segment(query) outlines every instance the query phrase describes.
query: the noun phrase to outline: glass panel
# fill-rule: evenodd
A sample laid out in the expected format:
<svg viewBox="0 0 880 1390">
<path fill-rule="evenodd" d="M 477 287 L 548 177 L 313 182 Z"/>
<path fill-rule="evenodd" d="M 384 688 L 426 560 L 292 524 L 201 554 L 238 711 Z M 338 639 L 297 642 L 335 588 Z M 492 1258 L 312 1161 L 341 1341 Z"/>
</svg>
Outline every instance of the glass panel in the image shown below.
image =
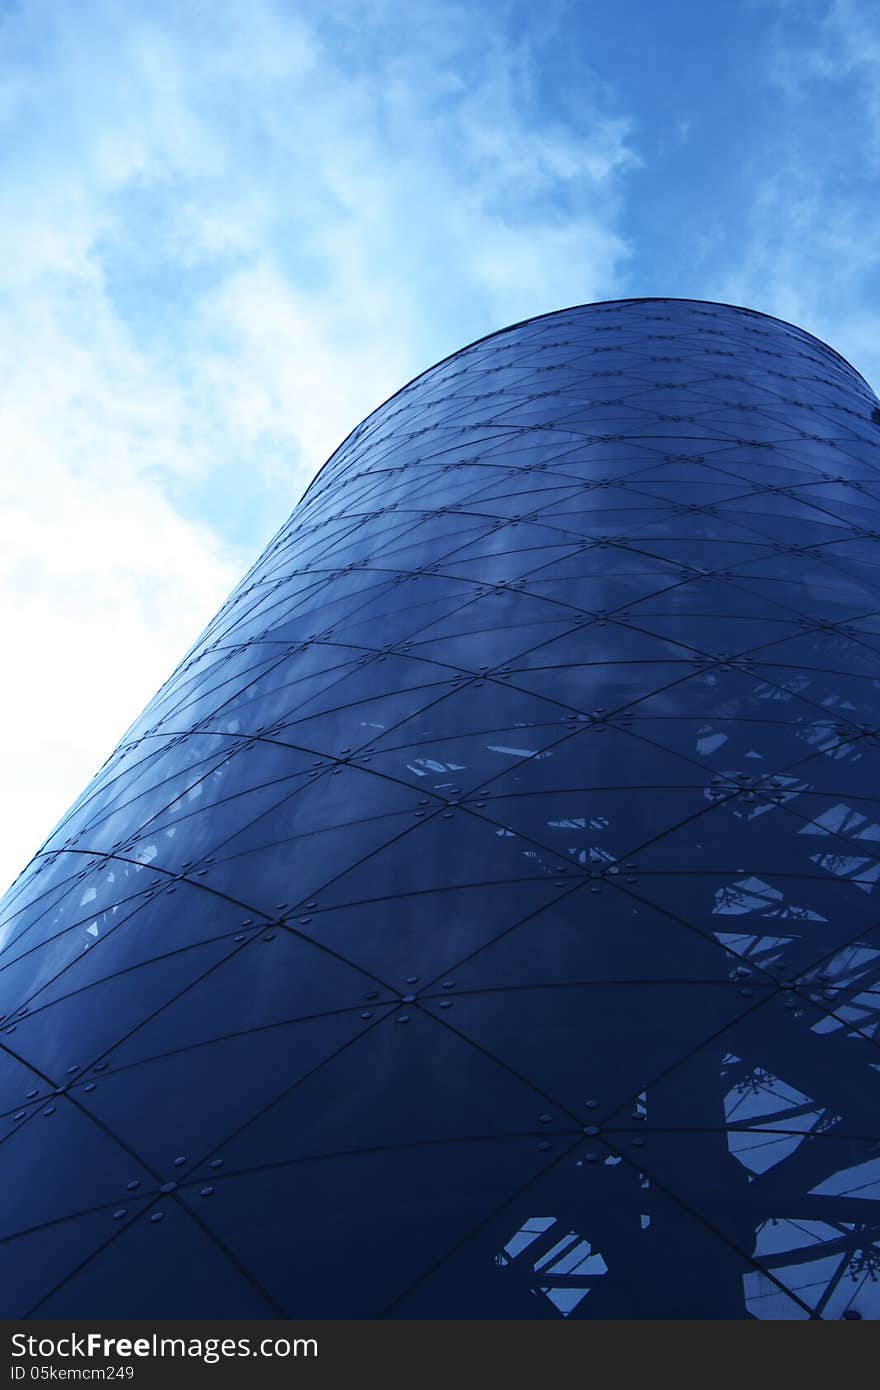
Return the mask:
<svg viewBox="0 0 880 1390">
<path fill-rule="evenodd" d="M 194 1181 L 193 1172 L 212 1171 L 207 1157 L 268 1108 L 275 1106 L 314 1072 L 318 1076 L 329 1059 L 349 1046 L 372 1025 L 360 1016 L 368 1011 L 374 1021 L 388 1013 L 388 1005 L 358 1000 L 355 1008 L 318 1018 L 247 1027 L 247 1017 L 206 1015 L 201 1011 L 212 993 L 208 989 L 194 999 L 195 1019 L 187 1019 L 180 1009 L 165 1011 L 119 1049 L 110 1060 L 110 1069 L 92 1077 L 93 1088 L 87 1093 L 77 1086 L 72 1093 L 81 1105 L 128 1144 L 134 1144 L 156 1171 L 182 1182 Z M 204 1097 L 194 1108 L 193 1095 Z"/>
<path fill-rule="evenodd" d="M 136 1182 L 140 1190 L 154 1187 L 154 1179 L 147 1167 L 94 1125 L 66 1095 L 53 1095 L 48 1102 L 35 1105 L 1 1146 L 4 1171 L 9 1180 L 0 1194 L 0 1241 L 46 1223 L 59 1221 L 97 1207 L 115 1207 L 124 1203 L 129 1191 L 128 1182 Z M 104 1226 L 110 1236 L 113 1224 L 108 1218 Z M 66 1156 L 66 1162 L 58 1162 L 59 1153 Z"/>
<path fill-rule="evenodd" d="M 382 1316 L 819 1318 L 878 1317 L 876 1090 L 880 1073 L 880 720 L 880 490 L 876 458 L 880 407 L 864 382 L 835 352 L 795 327 L 745 310 L 686 301 L 632 300 L 553 313 L 490 337 L 424 373 L 355 429 L 5 899 L 0 910 L 0 1235 L 18 1312 L 35 1316 Z"/>
<path fill-rule="evenodd" d="M 269 1318 L 277 1315 L 277 1306 L 260 1292 L 253 1279 L 217 1247 L 211 1237 L 174 1199 L 158 1201 L 129 1221 L 117 1238 L 102 1248 L 33 1311 L 41 1318 L 78 1319 L 93 1317 L 96 1306 L 107 1310 L 101 1315 L 108 1318 Z"/>
<path fill-rule="evenodd" d="M 288 1315 L 306 1318 L 326 1314 L 336 1317 L 376 1317 L 485 1218 L 487 1205 L 511 1197 L 547 1163 L 533 1138 L 506 1138 L 474 1143 L 417 1146 L 304 1162 L 247 1173 L 205 1171 L 216 1190 L 208 1219 L 221 1240 L 248 1267 L 258 1266 L 263 1284 Z M 334 1193 L 332 1223 L 328 1230 L 327 1192 Z M 300 1252 L 297 1261 L 290 1260 L 291 1248 Z M 338 1258 L 341 1243 L 347 1258 Z"/>
<path fill-rule="evenodd" d="M 82 1071 L 223 958 L 234 948 L 225 938 L 218 941 L 186 949 L 96 983 L 83 992 L 72 993 L 43 1008 L 36 1006 L 4 1033 L 14 1031 L 16 1052 L 29 1064 L 61 1086 L 69 1082 L 72 1073 Z"/>
<path fill-rule="evenodd" d="M 36 1315 L 48 1294 L 61 1286 L 116 1233 L 121 1223 L 133 1220 L 146 1206 L 145 1198 L 132 1200 L 133 1193 L 125 1192 L 125 1215 L 114 1219 L 114 1212 L 124 1210 L 117 1205 L 111 1211 L 105 1207 L 81 1216 L 53 1223 L 0 1242 L 0 1279 L 6 1294 L 6 1306 L 10 1317 L 23 1318 Z M 95 1317 L 94 1308 L 103 1304 L 100 1299 L 88 1309 L 87 1316 Z M 101 1289 L 101 1297 L 111 1291 Z"/>
</svg>

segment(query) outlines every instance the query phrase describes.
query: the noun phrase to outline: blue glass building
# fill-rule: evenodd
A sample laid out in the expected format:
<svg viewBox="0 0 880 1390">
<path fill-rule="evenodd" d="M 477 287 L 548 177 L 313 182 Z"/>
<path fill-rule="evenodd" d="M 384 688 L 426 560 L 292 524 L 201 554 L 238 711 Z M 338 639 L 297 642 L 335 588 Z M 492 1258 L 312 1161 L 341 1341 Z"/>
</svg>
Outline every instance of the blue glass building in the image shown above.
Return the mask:
<svg viewBox="0 0 880 1390">
<path fill-rule="evenodd" d="M 488 336 L 426 372 L 366 419 L 321 470 L 293 514 L 4 899 L 0 943 L 0 1261 L 3 1315 L 45 1317 L 872 1318 L 880 1313 L 880 893 L 880 486 L 877 400 L 860 375 L 830 348 L 789 324 L 731 306 L 653 299 L 581 306 Z"/>
</svg>

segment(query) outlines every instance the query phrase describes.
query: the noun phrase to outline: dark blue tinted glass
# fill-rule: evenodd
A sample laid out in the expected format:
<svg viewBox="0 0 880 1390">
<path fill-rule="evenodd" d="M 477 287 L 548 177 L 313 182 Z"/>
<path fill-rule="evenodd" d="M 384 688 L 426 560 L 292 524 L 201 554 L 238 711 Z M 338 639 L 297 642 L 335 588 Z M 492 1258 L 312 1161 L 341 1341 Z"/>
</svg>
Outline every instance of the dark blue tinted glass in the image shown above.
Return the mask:
<svg viewBox="0 0 880 1390">
<path fill-rule="evenodd" d="M 637 300 L 567 309 L 494 334 L 423 374 L 365 420 L 326 463 L 282 529 L 0 904 L 0 1263 L 5 1317 L 820 1318 L 880 1318 L 880 480 L 876 397 L 837 353 L 795 327 L 740 308 L 687 301 Z"/>
</svg>

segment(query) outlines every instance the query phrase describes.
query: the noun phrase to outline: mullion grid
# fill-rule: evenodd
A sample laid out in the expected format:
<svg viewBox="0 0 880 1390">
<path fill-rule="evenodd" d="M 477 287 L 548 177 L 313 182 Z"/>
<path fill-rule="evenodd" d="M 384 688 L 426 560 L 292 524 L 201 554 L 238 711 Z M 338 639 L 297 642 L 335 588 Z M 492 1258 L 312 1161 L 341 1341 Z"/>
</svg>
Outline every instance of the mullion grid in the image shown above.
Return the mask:
<svg viewBox="0 0 880 1390">
<path fill-rule="evenodd" d="M 548 1095 L 546 1098 L 554 1104 L 554 1105 L 563 1110 L 568 1110 L 568 1107 L 565 1106 L 560 1102 L 553 1097 Z M 218 1145 L 207 1154 L 200 1160 L 198 1164 L 194 1165 L 195 1166 L 200 1166 L 210 1157 L 211 1153 L 216 1152 L 217 1148 L 223 1147 L 222 1143 Z M 480 1050 L 484 1052 L 486 1055 L 491 1057 L 495 1060 L 499 1062 L 500 1065 L 506 1065 L 500 1059 L 496 1057 L 485 1049 L 481 1048 Z M 254 1115 L 256 1116 L 252 1116 L 250 1120 L 246 1122 L 247 1123 L 243 1125 L 239 1128 L 246 1128 L 247 1124 L 249 1124 L 259 1117 L 258 1115 Z M 451 967 L 451 970 L 448 970 L 444 973 L 454 973 L 455 969 L 457 969 L 460 964 L 460 962 L 455 966 Z M 276 1099 L 272 1102 L 269 1105 L 274 1104 L 279 1102 L 283 1097 L 283 1095 L 282 1096 L 276 1097 Z M 639 852 L 639 849 L 643 848 L 643 846 L 640 846 L 635 849 L 630 851 L 630 853 L 635 854 Z M 723 950 L 722 951 L 725 955 L 729 953 L 727 951 L 726 949 L 719 946 L 719 950 Z M 231 1136 L 227 1136 L 223 1143 L 228 1143 L 230 1138 L 234 1136 L 229 1135 Z M 427 990 L 431 988 L 431 984 L 429 981 L 429 985 L 425 986 L 425 990 Z M 458 1035 L 462 1037 L 467 1038 L 467 1035 L 459 1033 Z M 490 945 L 494 943 L 488 943 L 487 946 L 486 946 L 481 949 L 488 949 L 489 944 Z M 199 983 L 201 982 L 201 978 L 205 978 L 204 977 L 200 977 L 198 981 L 192 983 Z M 527 1081 L 527 1078 L 523 1077 L 520 1077 L 521 1080 Z M 580 886 L 578 885 L 573 885 L 574 889 L 575 889 Z M 386 986 L 386 988 L 393 989 L 393 987 L 391 986 Z M 697 814 L 705 814 L 705 811 L 701 811 L 701 812 Z M 214 969 L 219 968 L 219 965 L 211 968 Z M 419 991 L 421 992 L 419 993 L 423 995 L 424 998 L 424 991 Z M 620 981 L 616 983 L 624 983 L 626 982 Z M 181 994 L 185 993 L 187 991 L 181 991 Z M 830 1013 L 833 1011 L 828 1010 L 826 1012 Z M 656 1084 L 656 1080 L 655 1082 L 649 1083 L 650 1084 Z M 186 988 L 190 988 L 193 986 L 191 985 Z M 533 1083 L 529 1083 L 527 1084 L 534 1085 L 534 1083 Z M 311 938 L 306 938 L 307 940 L 311 940 Z M 385 1017 L 389 1016 L 387 1014 L 383 1016 Z M 762 1265 L 758 1267 L 763 1269 Z M 318 892 L 321 890 L 316 890 L 314 891 Z M 700 1046 L 704 1045 L 701 1042 Z M 453 1030 L 455 1031 L 458 1033 L 458 1030 Z M 300 1083 L 294 1083 L 294 1085 L 298 1084 Z M 705 808 L 708 809 L 714 809 L 712 808 Z M 175 998 L 179 997 L 180 996 L 175 996 Z M 286 926 L 288 924 L 282 924 Z M 347 963 L 351 964 L 351 961 Z M 356 1039 L 352 1041 L 357 1041 L 357 1039 Z M 468 1041 L 473 1041 L 469 1039 L 468 1039 Z M 354 1043 L 346 1045 L 354 1045 L 352 1044 Z M 287 1094 L 287 1092 L 283 1093 L 283 1094 Z M 635 1097 L 631 1098 L 635 1100 Z M 663 838 L 661 837 L 663 836 L 659 837 L 657 838 Z M 144 1022 L 148 1021 L 150 1020 L 144 1020 L 146 1021 Z M 363 1036 L 362 1034 L 358 1036 Z M 354 968 L 358 968 L 360 967 L 356 967 Z M 168 1002 L 172 1002 L 174 1001 L 170 1001 Z M 685 1060 L 687 1059 L 683 1059 L 681 1060 Z M 322 1065 L 324 1064 L 320 1064 L 318 1065 Z M 570 1111 L 567 1113 L 571 1113 Z M 517 1075 L 519 1075 L 518 1072 Z M 572 891 L 574 890 L 569 890 Z M 256 938 L 251 938 L 254 939 Z M 343 958 L 346 959 L 348 958 Z M 383 1020 L 378 1020 L 381 1021 Z M 781 1286 L 784 1287 L 786 1286 Z"/>
<path fill-rule="evenodd" d="M 826 371 L 828 370 L 828 366 L 827 362 L 822 362 L 816 357 L 814 353 L 808 351 L 808 352 L 800 354 L 804 356 L 811 362 L 816 363 L 820 366 L 822 370 Z M 362 431 L 359 437 L 355 443 L 355 449 L 356 451 L 363 448 L 365 443 L 368 444 L 369 438 L 370 436 L 368 431 Z M 835 373 L 839 376 L 843 377 L 847 369 L 846 368 L 845 364 L 842 364 L 838 361 L 833 364 L 833 369 Z M 695 332 L 693 338 L 694 351 L 699 357 L 700 349 L 700 342 L 701 340 L 698 332 Z M 619 344 L 619 347 L 622 357 L 625 358 L 628 356 L 627 345 L 625 342 L 623 344 Z M 582 885 L 577 884 L 573 884 L 569 891 L 582 891 Z M 657 559 L 661 560 L 665 563 L 670 564 L 676 562 L 670 562 L 667 556 L 658 556 Z M 600 356 L 602 360 L 607 360 L 607 349 L 602 349 Z M 466 601 L 461 607 L 467 607 L 473 604 L 475 600 L 473 598 Z M 800 761 L 805 761 L 809 762 L 813 757 L 820 756 L 817 754 L 809 754 L 805 759 Z M 716 807 L 711 807 L 707 808 L 702 808 L 698 814 L 705 814 L 707 810 L 712 809 L 716 809 Z M 446 693 L 440 698 L 449 698 L 449 695 L 454 693 L 455 694 L 460 693 L 457 691 L 453 692 L 451 691 Z M 786 1293 L 788 1297 L 796 1297 L 787 1288 Z M 491 353 L 486 351 L 485 356 L 487 360 L 491 360 Z M 460 514 L 460 502 L 454 509 L 454 511 Z M 662 334 L 660 335 L 654 335 L 662 338 L 666 338 L 673 335 Z M 536 366 L 540 359 L 538 355 L 535 355 L 534 361 Z M 729 957 L 729 953 L 725 947 L 723 949 L 719 944 L 719 950 L 724 949 L 725 954 Z M 577 322 L 577 315 L 571 315 L 572 321 Z M 810 340 L 805 337 L 800 341 L 806 341 L 809 347 Z M 550 324 L 544 325 L 549 333 L 551 325 Z M 433 564 L 430 568 L 432 572 L 435 572 L 436 567 Z M 764 647 L 776 645 L 774 642 L 769 644 L 764 644 Z M 636 335 L 633 340 L 636 344 L 639 341 Z M 403 719 L 399 721 L 399 724 L 403 724 L 407 721 Z M 729 570 L 731 568 L 729 565 L 725 565 L 725 570 Z M 544 474 L 545 477 L 548 477 L 549 471 L 548 469 Z M 786 806 L 784 809 L 788 809 L 791 816 L 792 814 L 791 809 Z M 469 540 L 463 543 L 465 545 L 471 545 Z M 778 773 L 780 770 L 774 767 L 774 773 Z M 630 702 L 630 705 L 635 704 L 637 707 L 638 701 L 634 702 Z M 573 451 L 570 447 L 568 450 L 569 456 Z M 196 886 L 203 887 L 208 886 L 204 884 L 199 884 Z M 314 943 L 311 938 L 305 938 L 308 940 L 314 945 Z M 649 632 L 649 636 L 656 637 L 656 634 L 650 633 Z M 644 469 L 650 465 L 644 464 L 642 466 Z M 441 1022 L 447 1023 L 448 1027 L 448 1021 L 442 1019 Z M 639 1169 L 643 1168 L 643 1163 L 642 1165 L 640 1161 Z M 766 537 L 762 537 L 762 538 L 766 545 Z M 349 461 L 356 463 L 356 458 Z M 353 701 L 352 706 L 356 705 L 357 701 Z M 650 697 L 643 696 L 639 699 L 649 698 Z M 678 756 L 678 753 L 673 753 L 672 756 Z M 632 346 L 632 342 L 628 345 L 630 349 Z M 534 520 L 538 520 L 538 516 L 535 516 Z M 656 911 L 657 909 L 657 905 L 653 905 Z M 817 713 L 820 707 L 816 706 Z M 361 967 L 355 967 L 356 969 L 361 970 Z M 192 984 L 186 987 L 191 989 Z M 687 346 L 687 340 L 685 335 L 685 342 Z M 674 682 L 670 684 L 677 684 L 680 682 Z M 787 640 L 785 639 L 777 639 L 780 641 Z M 731 504 L 729 502 L 725 505 L 729 506 Z M 274 548 L 278 548 L 273 542 Z M 739 655 L 745 655 L 745 653 L 739 653 Z M 378 412 L 381 417 L 382 411 Z M 498 519 L 501 520 L 503 525 L 503 518 Z M 489 585 L 491 588 L 491 581 L 489 581 Z M 351 620 L 350 615 L 347 621 Z M 529 651 L 533 650 L 533 648 L 529 648 Z M 520 653 L 521 657 L 525 653 Z M 387 734 L 387 729 L 383 737 Z M 773 337 L 772 333 L 768 336 Z M 376 421 L 377 425 L 381 422 Z M 527 691 L 523 694 L 528 695 Z M 736 337 L 736 334 L 733 334 L 734 338 Z M 538 566 L 539 569 L 544 566 Z M 755 649 L 750 648 L 749 651 L 753 650 Z M 780 1285 L 780 1287 L 785 1287 L 784 1285 Z M 625 706 L 624 708 L 631 707 L 629 706 Z M 549 560 L 546 564 L 550 564 Z M 784 689 L 784 687 L 780 687 L 780 689 Z M 316 892 L 321 890 L 313 890 Z M 472 677 L 475 673 L 472 672 Z M 821 712 L 826 713 L 824 710 Z M 511 346 L 508 343 L 507 346 Z M 562 480 L 560 477 L 560 483 Z M 821 511 L 822 509 L 816 509 Z M 482 583 L 486 583 L 483 580 Z M 411 716 L 407 716 L 408 719 Z M 247 738 L 246 734 L 244 738 Z M 667 833 L 665 830 L 663 833 Z M 631 851 L 634 853 L 637 851 Z M 250 910 L 249 908 L 244 910 Z M 664 909 L 658 909 L 662 911 Z M 536 1179 L 533 1181 L 537 1181 L 537 1177 Z M 677 1197 L 676 1200 L 680 1200 Z M 541 597 L 544 598 L 543 594 Z M 850 385 L 850 390 L 852 389 Z M 747 493 L 746 495 L 751 495 Z M 525 481 L 525 478 L 522 480 Z M 833 511 L 831 514 L 833 515 Z M 466 685 L 464 688 L 466 689 Z"/>
</svg>

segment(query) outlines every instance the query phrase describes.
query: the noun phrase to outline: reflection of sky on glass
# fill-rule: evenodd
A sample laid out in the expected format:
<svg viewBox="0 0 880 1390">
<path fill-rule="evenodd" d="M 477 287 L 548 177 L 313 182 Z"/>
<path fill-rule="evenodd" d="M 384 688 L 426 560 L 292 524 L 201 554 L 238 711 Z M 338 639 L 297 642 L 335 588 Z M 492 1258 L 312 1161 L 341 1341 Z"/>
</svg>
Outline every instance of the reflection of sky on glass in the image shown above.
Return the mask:
<svg viewBox="0 0 880 1390">
<path fill-rule="evenodd" d="M 365 1284 L 359 1260 L 304 1260 L 315 1311 L 575 1317 L 638 1316 L 877 1317 L 880 1273 L 877 1007 L 880 946 L 873 873 L 877 823 L 877 580 L 871 559 L 880 490 L 863 461 L 876 447 L 873 401 L 860 378 L 807 334 L 738 308 L 656 301 L 580 307 L 491 336 L 427 373 L 354 432 L 4 900 L 1 935 L 7 1053 L 57 1092 L 58 1106 L 16 1072 L 10 1163 L 43 1148 L 41 1115 L 97 1113 L 103 1142 L 181 1169 L 174 1183 L 203 1182 L 194 1143 L 244 1188 L 271 1170 L 274 1196 L 259 1207 L 309 1217 L 296 1248 L 326 1250 L 326 1214 L 356 1247 L 386 1251 Z M 283 1270 L 274 1311 L 297 1310 L 303 1287 L 287 1232 L 272 1221 L 280 1261 L 257 1233 L 250 1270 Z M 108 1280 L 107 1245 L 23 1312 L 56 1315 L 77 1307 L 79 1277 Z M 291 1086 L 299 1029 L 314 1023 L 333 1049 Z M 354 1178 L 318 1178 L 312 1203 L 302 1201 L 303 1169 L 343 1160 Z M 70 1190 L 50 1179 L 36 1188 L 41 1221 Z M 401 1198 L 417 1215 L 388 1243 L 386 1213 Z M 147 1282 L 124 1312 L 154 1307 L 150 1262 L 134 1263 Z M 201 1078 L 239 1075 L 266 1089 L 203 1086 Z M 776 421 L 770 449 L 750 437 L 761 420 Z M 572 403 L 582 415 L 580 452 L 570 446 Z M 604 434 L 615 407 L 630 433 Z M 662 400 L 679 373 L 674 421 Z M 185 1237 L 170 1265 L 188 1269 Z M 231 1218 L 233 1244 L 252 1223 Z M 77 1182 L 103 1169 L 74 1163 Z M 99 1194 L 72 1188 L 92 1212 Z M 50 1151 L 69 1170 L 64 1140 Z"/>
<path fill-rule="evenodd" d="M 365 413 L 417 371 L 471 339 L 519 318 L 578 301 L 656 293 L 739 301 L 795 321 L 826 339 L 876 379 L 878 359 L 869 309 L 877 265 L 872 199 L 880 146 L 876 85 L 880 25 L 867 3 L 755 3 L 709 7 L 687 0 L 615 6 L 414 3 L 150 3 L 0 3 L 3 150 L 0 293 L 4 449 L 0 606 L 13 677 L 3 684 L 5 803 L 2 876 L 14 875 L 283 518 L 317 465 Z M 840 864 L 840 872 L 869 883 L 859 866 Z"/>
</svg>

